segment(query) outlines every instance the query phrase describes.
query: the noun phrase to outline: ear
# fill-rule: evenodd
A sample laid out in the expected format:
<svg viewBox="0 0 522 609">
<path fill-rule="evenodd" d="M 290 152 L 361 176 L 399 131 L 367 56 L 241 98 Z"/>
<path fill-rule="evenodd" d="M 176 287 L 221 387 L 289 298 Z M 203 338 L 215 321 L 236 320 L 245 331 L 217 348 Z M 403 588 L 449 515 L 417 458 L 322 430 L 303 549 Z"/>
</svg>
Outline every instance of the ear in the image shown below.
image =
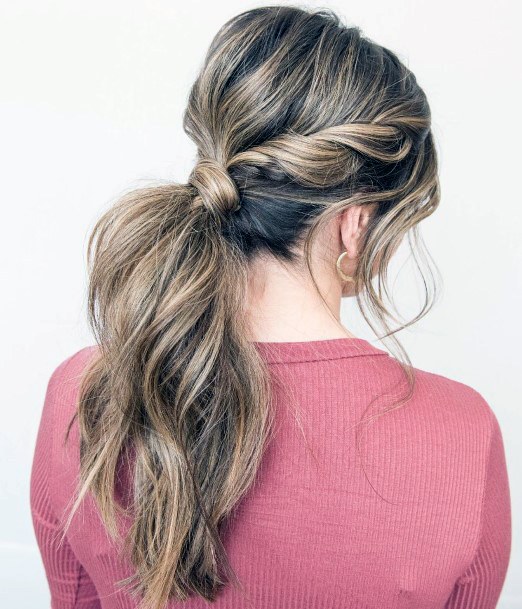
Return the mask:
<svg viewBox="0 0 522 609">
<path fill-rule="evenodd" d="M 341 214 L 340 223 L 341 238 L 345 249 L 346 249 L 348 258 L 355 259 L 358 257 L 361 239 L 369 222 L 373 209 L 374 205 L 356 205 L 348 208 Z"/>
</svg>

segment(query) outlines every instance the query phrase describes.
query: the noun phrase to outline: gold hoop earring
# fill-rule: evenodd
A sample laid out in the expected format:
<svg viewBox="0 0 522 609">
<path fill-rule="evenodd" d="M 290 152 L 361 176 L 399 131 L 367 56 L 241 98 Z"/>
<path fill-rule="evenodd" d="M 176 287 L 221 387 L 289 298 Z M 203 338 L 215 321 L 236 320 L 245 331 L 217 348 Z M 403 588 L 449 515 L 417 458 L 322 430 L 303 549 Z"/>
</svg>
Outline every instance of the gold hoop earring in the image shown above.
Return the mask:
<svg viewBox="0 0 522 609">
<path fill-rule="evenodd" d="M 337 270 L 342 279 L 346 281 L 353 282 L 354 282 L 354 278 L 351 276 L 346 275 L 342 270 L 341 267 L 341 262 L 344 257 L 344 256 L 349 252 L 345 251 L 340 254 L 340 255 L 337 260 L 336 264 Z"/>
</svg>

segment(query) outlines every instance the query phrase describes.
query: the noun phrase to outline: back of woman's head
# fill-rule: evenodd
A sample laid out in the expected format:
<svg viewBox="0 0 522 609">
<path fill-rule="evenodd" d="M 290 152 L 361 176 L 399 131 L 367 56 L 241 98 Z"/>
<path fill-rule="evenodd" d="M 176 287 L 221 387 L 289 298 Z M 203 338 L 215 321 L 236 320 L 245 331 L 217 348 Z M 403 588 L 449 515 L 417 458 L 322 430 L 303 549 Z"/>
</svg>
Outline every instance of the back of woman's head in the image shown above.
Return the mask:
<svg viewBox="0 0 522 609">
<path fill-rule="evenodd" d="M 228 578 L 220 570 L 233 575 L 220 539 L 220 527 L 253 482 L 272 429 L 269 372 L 251 340 L 244 305 L 250 262 L 256 254 L 268 254 L 287 264 L 308 262 L 312 240 L 329 220 L 350 206 L 376 204 L 354 275 L 358 304 L 370 310 L 387 329 L 381 286 L 390 257 L 406 234 L 415 233 L 418 223 L 435 209 L 440 197 L 428 102 L 416 79 L 395 54 L 363 36 L 358 27 L 345 27 L 331 10 L 309 11 L 288 6 L 268 6 L 243 12 L 225 24 L 213 40 L 200 73 L 191 90 L 184 118 L 184 129 L 197 145 L 199 159 L 186 184 L 161 183 L 126 194 L 98 220 L 89 242 L 89 316 L 100 350 L 83 377 L 78 411 L 81 436 L 81 480 L 75 510 L 87 490 L 92 491 L 111 535 L 117 535 L 117 518 L 123 508 L 113 498 L 121 456 L 132 454 L 132 501 L 126 506 L 133 522 L 125 542 L 137 572 L 129 580 L 146 607 L 161 608 L 169 598 L 184 599 L 192 593 L 212 600 Z M 379 280 L 377 292 L 370 281 L 377 267 Z"/>
</svg>

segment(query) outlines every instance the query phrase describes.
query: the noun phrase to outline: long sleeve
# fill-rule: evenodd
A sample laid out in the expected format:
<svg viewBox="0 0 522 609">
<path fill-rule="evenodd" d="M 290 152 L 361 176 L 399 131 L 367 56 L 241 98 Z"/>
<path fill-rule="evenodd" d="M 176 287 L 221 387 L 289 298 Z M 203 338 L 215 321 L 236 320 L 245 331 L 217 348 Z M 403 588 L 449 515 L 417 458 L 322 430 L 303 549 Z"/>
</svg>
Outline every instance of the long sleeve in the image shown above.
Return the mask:
<svg viewBox="0 0 522 609">
<path fill-rule="evenodd" d="M 33 458 L 30 483 L 30 503 L 33 525 L 49 586 L 51 597 L 51 609 L 102 609 L 94 584 L 75 555 L 66 537 L 61 541 L 62 530 L 53 510 L 50 489 L 52 458 L 53 411 L 60 388 L 60 377 L 70 357 L 57 367 L 49 380 L 39 426 Z"/>
<path fill-rule="evenodd" d="M 509 485 L 503 441 L 498 421 L 491 410 L 492 428 L 483 499 L 482 524 L 476 552 L 473 561 L 459 578 L 450 597 L 445 605 L 445 609 L 495 609 L 504 583 L 510 557 L 511 543 L 511 514 Z"/>
</svg>

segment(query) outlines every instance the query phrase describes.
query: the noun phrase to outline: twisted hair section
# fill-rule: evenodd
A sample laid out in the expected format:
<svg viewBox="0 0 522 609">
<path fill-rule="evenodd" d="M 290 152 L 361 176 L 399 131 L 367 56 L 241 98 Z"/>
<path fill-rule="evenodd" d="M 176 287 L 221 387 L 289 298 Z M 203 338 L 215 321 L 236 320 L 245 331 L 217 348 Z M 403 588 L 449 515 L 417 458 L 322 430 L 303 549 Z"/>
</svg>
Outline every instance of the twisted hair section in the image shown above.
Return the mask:
<svg viewBox="0 0 522 609">
<path fill-rule="evenodd" d="M 82 377 L 78 408 L 81 443 L 81 469 L 76 498 L 67 525 L 88 490 L 94 496 L 110 535 L 118 539 L 123 521 L 131 523 L 123 541 L 136 573 L 117 584 L 128 587 L 143 609 L 161 609 L 169 599 L 184 600 L 193 595 L 212 601 L 228 582 L 246 593 L 229 563 L 222 540 L 223 529 L 254 482 L 262 457 L 273 435 L 272 395 L 275 380 L 252 342 L 245 307 L 250 261 L 258 254 L 305 266 L 312 275 L 311 245 L 328 221 L 351 205 L 378 204 L 367 231 L 355 277 L 358 304 L 371 327 L 389 336 L 417 320 L 430 309 L 429 290 L 422 310 L 412 322 L 397 321 L 384 302 L 390 296 L 385 283 L 389 259 L 406 234 L 418 240 L 417 225 L 436 209 L 440 197 L 428 99 L 412 74 L 392 52 L 364 37 L 358 28 L 345 26 L 334 12 L 274 5 L 244 11 L 224 24 L 213 40 L 189 95 L 182 126 L 197 146 L 197 161 L 186 184 L 160 183 L 126 193 L 99 218 L 89 239 L 89 319 L 99 350 Z M 122 465 L 129 468 L 128 497 L 121 503 L 114 496 Z M 414 386 L 409 359 L 398 342 L 409 392 L 398 405 L 410 397 Z M 372 280 L 374 267 L 379 269 L 377 287 Z M 392 331 L 390 318 L 400 326 Z"/>
<path fill-rule="evenodd" d="M 240 196 L 237 186 L 228 172 L 228 168 L 223 166 L 213 159 L 200 159 L 196 165 L 189 178 L 189 184 L 193 185 L 197 192 L 193 205 L 204 205 L 212 213 L 219 213 L 224 216 L 229 212 L 237 211 L 240 207 Z"/>
</svg>

